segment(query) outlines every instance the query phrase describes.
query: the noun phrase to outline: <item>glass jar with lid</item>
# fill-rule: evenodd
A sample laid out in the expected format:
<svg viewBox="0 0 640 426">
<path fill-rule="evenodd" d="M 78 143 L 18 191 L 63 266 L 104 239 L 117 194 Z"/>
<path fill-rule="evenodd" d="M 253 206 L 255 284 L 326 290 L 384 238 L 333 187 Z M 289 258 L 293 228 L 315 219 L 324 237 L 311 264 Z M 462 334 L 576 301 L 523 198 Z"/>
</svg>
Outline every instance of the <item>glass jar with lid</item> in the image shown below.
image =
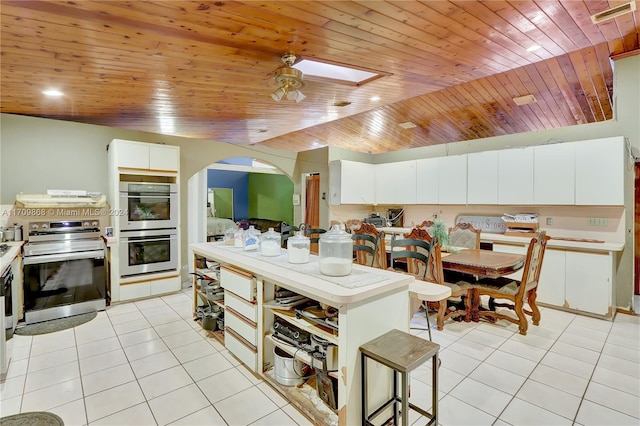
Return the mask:
<svg viewBox="0 0 640 426">
<path fill-rule="evenodd" d="M 261 238 L 261 256 L 279 256 L 281 252 L 281 235 L 272 228 L 268 228 L 267 232 L 262 233 Z"/>
<path fill-rule="evenodd" d="M 228 228 L 225 232 L 224 236 L 224 240 L 223 240 L 225 245 L 234 245 L 235 243 L 235 235 L 236 231 L 232 228 Z"/>
<path fill-rule="evenodd" d="M 301 264 L 309 262 L 310 254 L 310 239 L 303 235 L 302 231 L 296 231 L 294 236 L 287 239 L 288 262 L 294 264 Z"/>
<path fill-rule="evenodd" d="M 329 231 L 321 235 L 319 242 L 320 272 L 325 275 L 332 276 L 345 276 L 350 274 L 352 270 L 353 260 L 353 242 L 350 234 L 341 229 L 339 225 L 333 225 Z"/>
<path fill-rule="evenodd" d="M 243 241 L 243 237 L 244 231 L 242 228 L 238 228 L 234 233 L 234 247 L 239 248 L 243 248 L 244 245 Z"/>
<path fill-rule="evenodd" d="M 256 230 L 252 224 L 248 229 L 244 231 L 243 236 L 243 247 L 245 251 L 255 251 L 260 249 L 260 231 Z"/>
</svg>

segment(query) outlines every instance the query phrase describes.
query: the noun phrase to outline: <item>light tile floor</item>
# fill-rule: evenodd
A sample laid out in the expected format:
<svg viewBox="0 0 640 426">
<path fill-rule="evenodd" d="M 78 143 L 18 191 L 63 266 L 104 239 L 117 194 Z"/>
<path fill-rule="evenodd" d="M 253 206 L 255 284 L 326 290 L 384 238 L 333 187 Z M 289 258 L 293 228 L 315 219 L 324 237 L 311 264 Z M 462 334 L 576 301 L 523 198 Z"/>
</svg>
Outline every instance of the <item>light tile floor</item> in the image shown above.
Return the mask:
<svg viewBox="0 0 640 426">
<path fill-rule="evenodd" d="M 306 419 L 265 383 L 257 379 L 214 339 L 208 337 L 192 319 L 190 290 L 172 295 L 112 306 L 88 323 L 66 331 L 33 337 L 15 336 L 12 343 L 10 368 L 0 390 L 2 416 L 28 411 L 43 410 L 54 412 L 63 418 L 66 425 L 311 425 Z M 440 423 L 444 425 L 606 425 L 640 425 L 640 317 L 620 314 L 611 322 L 543 308 L 541 326 L 530 326 L 527 336 L 518 335 L 516 325 L 508 323 L 447 323 L 443 332 L 433 331 L 433 340 L 441 345 L 440 390 Z M 430 362 L 412 373 L 412 401 L 430 409 Z M 411 323 L 417 327 L 426 325 L 423 313 L 417 313 Z M 424 424 L 426 420 L 412 411 L 412 424 Z M 414 328 L 413 333 L 427 339 L 427 332 Z"/>
</svg>

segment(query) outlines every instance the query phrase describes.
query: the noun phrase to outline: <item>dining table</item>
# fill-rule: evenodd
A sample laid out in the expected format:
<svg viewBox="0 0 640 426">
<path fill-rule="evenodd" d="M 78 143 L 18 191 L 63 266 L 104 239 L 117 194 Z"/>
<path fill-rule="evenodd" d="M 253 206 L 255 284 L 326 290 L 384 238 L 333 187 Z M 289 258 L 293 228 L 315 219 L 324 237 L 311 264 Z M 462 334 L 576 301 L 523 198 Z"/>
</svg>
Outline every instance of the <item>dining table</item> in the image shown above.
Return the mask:
<svg viewBox="0 0 640 426">
<path fill-rule="evenodd" d="M 465 249 L 452 253 L 448 253 L 442 257 L 442 267 L 446 270 L 467 275 L 475 281 L 482 278 L 499 279 L 515 272 L 523 267 L 526 259 L 525 255 L 510 253 L 496 252 L 491 250 L 479 249 Z M 470 288 L 468 292 L 470 312 L 467 312 L 466 321 L 470 321 L 478 322 L 480 318 L 479 311 L 481 308 L 480 297 L 477 288 Z"/>
</svg>

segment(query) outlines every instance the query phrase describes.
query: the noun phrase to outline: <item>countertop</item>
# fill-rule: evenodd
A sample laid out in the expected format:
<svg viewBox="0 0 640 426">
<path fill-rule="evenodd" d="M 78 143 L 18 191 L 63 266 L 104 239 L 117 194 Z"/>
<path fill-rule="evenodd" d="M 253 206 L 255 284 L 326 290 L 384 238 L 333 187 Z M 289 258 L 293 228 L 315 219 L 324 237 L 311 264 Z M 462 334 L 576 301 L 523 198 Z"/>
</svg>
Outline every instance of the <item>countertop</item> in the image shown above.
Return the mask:
<svg viewBox="0 0 640 426">
<path fill-rule="evenodd" d="M 8 244 L 9 248 L 0 258 L 0 274 L 4 273 L 5 270 L 13 261 L 19 254 L 24 241 L 13 241 L 9 242 L 4 242 L 0 244 Z"/>
<path fill-rule="evenodd" d="M 624 243 L 617 243 L 607 242 L 599 243 L 580 241 L 573 241 L 554 239 L 551 233 L 551 238 L 548 242 L 547 247 L 558 249 L 568 249 L 580 251 L 601 252 L 618 252 L 624 250 Z M 503 234 L 495 233 L 481 232 L 481 242 L 492 243 L 501 243 L 517 245 L 525 245 L 529 243 L 530 237 L 507 236 Z M 412 228 L 402 227 L 380 227 L 379 230 L 383 231 L 390 236 L 393 233 L 406 233 L 410 232 Z M 548 230 L 547 235 L 550 235 Z"/>
<path fill-rule="evenodd" d="M 222 242 L 201 243 L 190 244 L 189 248 L 199 255 L 203 256 L 236 266 L 260 276 L 276 284 L 281 284 L 290 290 L 338 308 L 343 305 L 360 302 L 388 293 L 406 290 L 414 278 L 410 275 L 353 264 L 352 274 L 346 277 L 325 277 L 319 274 L 319 256 L 312 255 L 309 264 L 293 265 L 288 263 L 286 250 L 282 249 L 280 256 L 270 257 L 261 256 L 258 252 L 246 252 L 242 249 L 226 245 Z M 351 281 L 359 283 L 354 287 L 339 284 L 341 281 L 345 283 Z"/>
</svg>

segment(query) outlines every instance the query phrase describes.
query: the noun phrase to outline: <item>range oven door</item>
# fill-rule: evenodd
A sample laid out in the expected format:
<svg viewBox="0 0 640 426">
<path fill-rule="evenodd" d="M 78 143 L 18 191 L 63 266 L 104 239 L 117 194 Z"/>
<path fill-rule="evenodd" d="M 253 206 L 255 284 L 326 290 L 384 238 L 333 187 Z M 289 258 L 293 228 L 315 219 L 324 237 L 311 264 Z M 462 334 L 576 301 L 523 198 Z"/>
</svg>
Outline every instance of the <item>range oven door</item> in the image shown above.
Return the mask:
<svg viewBox="0 0 640 426">
<path fill-rule="evenodd" d="M 135 275 L 177 270 L 178 266 L 178 241 L 176 229 L 159 229 L 153 230 L 120 232 L 120 273 L 121 277 L 126 277 Z"/>
<path fill-rule="evenodd" d="M 24 291 L 25 323 L 33 323 L 71 316 L 105 309 L 106 305 L 107 281 L 107 269 L 105 263 L 105 249 L 64 253 L 44 254 L 24 257 L 23 267 L 24 275 Z"/>
<path fill-rule="evenodd" d="M 169 228 L 177 228 L 178 202 L 177 185 L 168 183 L 154 183 L 120 182 L 120 205 L 123 211 L 119 213 L 121 231 Z"/>
</svg>

